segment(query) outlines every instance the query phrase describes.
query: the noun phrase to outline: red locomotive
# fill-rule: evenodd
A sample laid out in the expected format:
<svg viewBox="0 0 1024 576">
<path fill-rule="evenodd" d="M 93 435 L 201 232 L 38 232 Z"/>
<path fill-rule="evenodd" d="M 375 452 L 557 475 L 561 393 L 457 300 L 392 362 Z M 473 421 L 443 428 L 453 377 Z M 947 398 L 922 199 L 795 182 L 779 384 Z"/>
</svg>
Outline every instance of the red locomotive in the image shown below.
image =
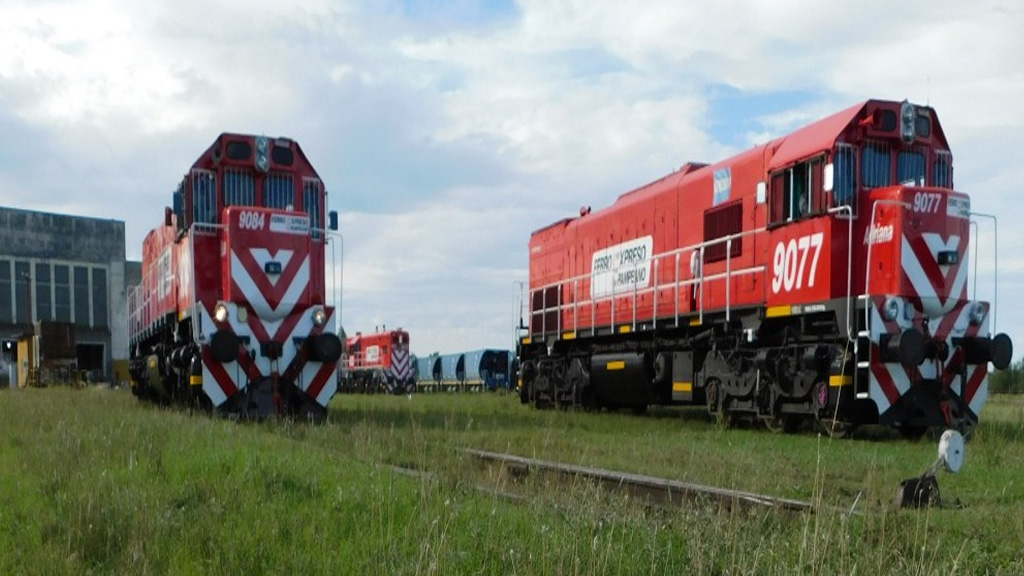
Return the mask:
<svg viewBox="0 0 1024 576">
<path fill-rule="evenodd" d="M 411 393 L 415 390 L 416 382 L 408 332 L 401 329 L 384 331 L 366 335 L 359 333 L 347 339 L 346 346 L 347 359 L 344 372 L 341 378 L 341 390 L 351 392 L 369 392 L 386 391 L 394 394 L 403 393 Z"/>
<path fill-rule="evenodd" d="M 163 401 L 198 402 L 244 418 L 284 414 L 319 420 L 326 416 L 326 406 L 336 389 L 336 365 L 341 353 L 341 342 L 334 329 L 335 311 L 325 299 L 326 192 L 321 180 L 297 143 L 289 139 L 224 133 L 199 157 L 174 193 L 174 209 L 166 209 L 164 225 L 149 232 L 144 242 L 142 281 L 129 295 L 132 390 L 139 396 Z M 330 229 L 336 229 L 336 214 L 330 213 Z"/>
<path fill-rule="evenodd" d="M 754 419 L 782 429 L 813 420 L 835 435 L 862 424 L 881 423 L 915 435 L 932 426 L 966 426 L 976 423 L 987 394 L 988 363 L 1004 369 L 1012 357 L 1012 343 L 1005 334 L 990 335 L 990 304 L 968 297 L 968 246 L 972 214 L 969 196 L 953 190 L 953 159 L 934 109 L 905 102 L 869 100 L 714 165 L 688 164 L 662 179 L 625 194 L 607 209 L 562 220 L 535 232 L 530 239 L 529 327 L 520 344 L 522 401 L 543 405 L 578 405 L 643 408 L 650 404 L 703 403 L 717 419 Z"/>
</svg>

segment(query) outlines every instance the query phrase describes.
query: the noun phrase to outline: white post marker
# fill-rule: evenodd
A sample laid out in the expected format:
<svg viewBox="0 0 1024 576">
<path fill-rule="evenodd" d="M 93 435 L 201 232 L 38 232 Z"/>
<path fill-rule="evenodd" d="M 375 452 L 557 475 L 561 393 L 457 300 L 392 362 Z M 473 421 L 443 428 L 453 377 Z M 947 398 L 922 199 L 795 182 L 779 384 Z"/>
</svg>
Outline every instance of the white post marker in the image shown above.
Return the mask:
<svg viewBox="0 0 1024 576">
<path fill-rule="evenodd" d="M 905 480 L 901 483 L 897 494 L 896 505 L 900 507 L 917 507 L 940 506 L 941 503 L 936 475 L 939 469 L 944 467 L 949 473 L 957 473 L 963 466 L 965 444 L 962 434 L 955 430 L 946 430 L 939 440 L 937 459 L 926 471 L 922 476 Z"/>
<path fill-rule="evenodd" d="M 947 471 L 955 474 L 960 470 L 963 464 L 965 446 L 963 437 L 959 431 L 949 429 L 945 431 L 941 437 L 938 446 L 938 458 L 931 471 L 931 475 L 934 475 L 939 466 L 944 466 Z"/>
</svg>

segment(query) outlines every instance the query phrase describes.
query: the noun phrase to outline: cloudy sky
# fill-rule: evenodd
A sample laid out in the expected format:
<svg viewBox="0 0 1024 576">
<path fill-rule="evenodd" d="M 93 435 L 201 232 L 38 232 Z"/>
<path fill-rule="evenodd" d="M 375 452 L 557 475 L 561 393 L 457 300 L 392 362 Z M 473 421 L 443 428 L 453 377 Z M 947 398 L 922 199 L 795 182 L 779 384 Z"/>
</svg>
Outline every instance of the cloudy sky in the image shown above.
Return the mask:
<svg viewBox="0 0 1024 576">
<path fill-rule="evenodd" d="M 140 259 L 142 237 L 161 220 L 172 190 L 193 161 L 223 130 L 287 136 L 298 140 L 325 181 L 344 233 L 344 325 L 349 333 L 383 324 L 410 329 L 416 353 L 512 345 L 517 281 L 525 281 L 529 232 L 588 205 L 605 207 L 620 193 L 659 177 L 688 161 L 714 161 L 870 97 L 934 105 L 953 148 L 956 188 L 970 192 L 974 211 L 999 214 L 998 327 L 1024 347 L 1024 234 L 1017 183 L 1024 160 L 1024 5 L 1014 0 L 973 2 L 868 0 L 857 2 L 619 0 L 307 0 L 303 2 L 238 1 L 0 0 L 0 205 L 125 220 L 128 258 Z M 981 225 L 978 295 L 989 299 L 994 291 L 991 224 Z"/>
</svg>

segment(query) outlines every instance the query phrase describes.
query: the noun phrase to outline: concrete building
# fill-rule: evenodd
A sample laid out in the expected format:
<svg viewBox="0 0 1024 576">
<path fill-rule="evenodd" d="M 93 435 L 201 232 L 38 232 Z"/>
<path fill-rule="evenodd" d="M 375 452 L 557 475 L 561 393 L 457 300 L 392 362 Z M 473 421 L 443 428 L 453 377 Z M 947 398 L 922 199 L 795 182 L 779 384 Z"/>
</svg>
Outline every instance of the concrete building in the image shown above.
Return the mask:
<svg viewBox="0 0 1024 576">
<path fill-rule="evenodd" d="M 7 364 L 13 361 L 12 342 L 31 330 L 31 326 L 38 321 L 68 322 L 74 325 L 78 369 L 90 371 L 95 378 L 107 379 L 111 377 L 115 361 L 128 359 L 126 287 L 140 282 L 141 263 L 125 261 L 125 231 L 123 222 L 0 207 L 0 385 L 6 384 L 10 373 Z"/>
</svg>

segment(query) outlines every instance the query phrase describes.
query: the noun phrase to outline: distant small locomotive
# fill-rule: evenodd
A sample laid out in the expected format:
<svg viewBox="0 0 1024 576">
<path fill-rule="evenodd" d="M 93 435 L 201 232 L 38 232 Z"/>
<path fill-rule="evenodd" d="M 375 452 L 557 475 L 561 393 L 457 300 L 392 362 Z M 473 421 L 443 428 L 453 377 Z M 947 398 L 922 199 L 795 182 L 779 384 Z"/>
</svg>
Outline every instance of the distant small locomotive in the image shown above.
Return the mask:
<svg viewBox="0 0 1024 576">
<path fill-rule="evenodd" d="M 289 139 L 224 133 L 197 159 L 173 195 L 173 209 L 166 209 L 163 225 L 151 231 L 144 240 L 142 282 L 129 293 L 130 370 L 133 392 L 141 398 L 211 406 L 226 414 L 259 418 L 279 414 L 319 420 L 326 416 L 327 404 L 336 391 L 336 365 L 341 353 L 341 342 L 334 329 L 335 309 L 326 302 L 325 246 L 329 239 L 325 224 L 326 194 L 323 183 L 296 142 Z M 331 213 L 331 229 L 336 229 L 336 215 Z"/>
<path fill-rule="evenodd" d="M 407 331 L 399 330 L 387 330 L 367 335 L 357 332 L 355 336 L 348 338 L 346 345 L 346 359 L 340 379 L 340 390 L 346 392 L 361 392 L 365 393 L 386 392 L 394 394 L 411 393 L 415 391 L 416 385 L 414 359 L 411 353 L 409 335 Z"/>
<path fill-rule="evenodd" d="M 534 232 L 530 241 L 529 326 L 519 345 L 522 400 L 539 406 L 576 405 L 642 409 L 651 404 L 700 403 L 718 420 L 755 419 L 773 428 L 794 428 L 808 420 L 837 435 L 863 424 L 881 423 L 915 436 L 931 426 L 963 427 L 975 424 L 987 395 L 988 363 L 1001 370 L 1010 363 L 1013 344 L 1005 334 L 991 334 L 992 306 L 968 293 L 970 273 L 968 244 L 974 217 L 969 196 L 953 189 L 952 155 L 934 109 L 905 102 L 869 100 L 713 165 L 693 164 L 622 196 L 609 208 L 562 220 Z"/>
</svg>

